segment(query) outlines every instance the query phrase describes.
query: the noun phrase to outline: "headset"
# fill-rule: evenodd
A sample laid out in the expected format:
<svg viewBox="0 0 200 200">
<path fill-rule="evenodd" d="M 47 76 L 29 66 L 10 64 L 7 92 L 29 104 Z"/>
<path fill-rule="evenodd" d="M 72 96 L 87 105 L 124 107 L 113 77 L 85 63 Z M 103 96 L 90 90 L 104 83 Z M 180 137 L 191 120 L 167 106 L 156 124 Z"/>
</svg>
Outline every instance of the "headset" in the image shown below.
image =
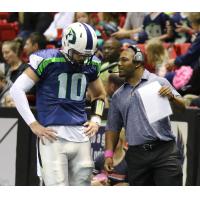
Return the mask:
<svg viewBox="0 0 200 200">
<path fill-rule="evenodd" d="M 131 49 L 135 52 L 135 54 L 133 62 L 135 61 L 140 62 L 144 62 L 144 56 L 141 50 L 140 51 L 140 47 L 139 49 L 136 45 L 131 45 L 127 47 Z"/>
</svg>

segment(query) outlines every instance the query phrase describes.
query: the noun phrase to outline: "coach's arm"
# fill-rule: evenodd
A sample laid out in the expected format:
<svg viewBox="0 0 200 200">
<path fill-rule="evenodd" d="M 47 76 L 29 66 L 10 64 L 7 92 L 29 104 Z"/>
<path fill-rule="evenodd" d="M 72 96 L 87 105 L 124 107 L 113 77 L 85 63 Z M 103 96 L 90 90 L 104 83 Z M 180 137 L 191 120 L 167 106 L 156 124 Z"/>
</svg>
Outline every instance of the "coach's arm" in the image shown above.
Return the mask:
<svg viewBox="0 0 200 200">
<path fill-rule="evenodd" d="M 107 172 L 111 172 L 114 169 L 113 164 L 113 155 L 116 147 L 119 140 L 119 134 L 120 134 L 119 132 L 107 131 L 105 133 L 105 154 L 104 152 L 105 160 L 104 167 Z"/>
</svg>

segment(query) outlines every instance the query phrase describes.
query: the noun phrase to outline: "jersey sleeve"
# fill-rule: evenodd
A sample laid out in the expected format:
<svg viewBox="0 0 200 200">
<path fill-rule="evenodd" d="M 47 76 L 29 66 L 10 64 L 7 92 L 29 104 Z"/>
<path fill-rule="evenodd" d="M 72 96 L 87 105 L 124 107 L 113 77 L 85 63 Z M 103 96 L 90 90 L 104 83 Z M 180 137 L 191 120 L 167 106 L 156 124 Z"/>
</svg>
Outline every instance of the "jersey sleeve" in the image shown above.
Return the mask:
<svg viewBox="0 0 200 200">
<path fill-rule="evenodd" d="M 39 77 L 41 77 L 42 74 L 44 70 L 43 71 L 43 67 L 45 60 L 44 58 L 36 54 L 32 54 L 29 58 L 29 63 L 28 63 L 29 65 L 37 75 Z"/>
<path fill-rule="evenodd" d="M 89 66 L 90 64 L 90 68 L 91 70 L 90 71 L 89 82 L 95 81 L 100 75 L 100 73 L 101 61 L 96 57 L 95 57 L 90 61 Z"/>
<path fill-rule="evenodd" d="M 65 59 L 63 57 L 59 57 L 58 55 L 59 51 L 55 49 L 45 49 L 36 52 L 30 55 L 29 59 L 29 63 L 28 63 L 30 66 L 32 68 L 39 78 L 45 74 L 47 67 L 50 63 L 55 62 L 65 62 Z"/>
</svg>

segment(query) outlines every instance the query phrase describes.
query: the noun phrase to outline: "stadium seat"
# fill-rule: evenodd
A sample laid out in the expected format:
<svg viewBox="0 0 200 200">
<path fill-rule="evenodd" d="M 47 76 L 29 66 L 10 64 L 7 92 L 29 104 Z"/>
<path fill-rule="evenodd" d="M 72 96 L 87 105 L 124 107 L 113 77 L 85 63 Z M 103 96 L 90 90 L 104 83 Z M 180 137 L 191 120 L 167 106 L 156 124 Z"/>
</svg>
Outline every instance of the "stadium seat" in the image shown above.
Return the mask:
<svg viewBox="0 0 200 200">
<path fill-rule="evenodd" d="M 17 36 L 19 29 L 18 22 L 9 23 L 5 20 L 0 20 L 0 41 L 12 40 Z"/>
<path fill-rule="evenodd" d="M 178 55 L 182 55 L 185 54 L 188 50 L 188 49 L 191 45 L 191 43 L 184 43 L 182 44 L 175 44 L 175 46 L 178 52 L 176 52 L 180 54 Z"/>
<path fill-rule="evenodd" d="M 0 12 L 0 19 L 6 19 L 7 20 L 9 18 L 10 14 L 9 12 Z"/>
<path fill-rule="evenodd" d="M 125 24 L 126 16 L 126 15 L 121 13 L 120 15 L 119 13 L 119 22 L 118 26 L 122 28 L 123 28 L 124 24 Z"/>
</svg>

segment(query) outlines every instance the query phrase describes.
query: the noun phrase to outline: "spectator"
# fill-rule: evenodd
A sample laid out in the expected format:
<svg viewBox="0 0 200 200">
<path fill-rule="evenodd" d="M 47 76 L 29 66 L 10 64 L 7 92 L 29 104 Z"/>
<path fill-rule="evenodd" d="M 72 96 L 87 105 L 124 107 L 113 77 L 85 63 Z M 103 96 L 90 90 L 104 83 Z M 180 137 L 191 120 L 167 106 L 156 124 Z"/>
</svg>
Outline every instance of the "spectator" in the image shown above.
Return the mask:
<svg viewBox="0 0 200 200">
<path fill-rule="evenodd" d="M 118 61 L 118 60 L 120 53 L 121 49 L 121 45 L 119 41 L 118 40 L 114 38 L 111 38 L 106 41 L 105 42 L 102 49 L 103 58 L 101 68 L 101 72 L 100 77 L 105 87 L 106 87 L 107 81 L 108 81 L 108 77 L 109 73 L 107 67 L 112 64 Z M 115 66 L 114 65 L 112 70 L 116 70 L 119 69 Z"/>
<path fill-rule="evenodd" d="M 112 97 L 116 90 L 122 86 L 124 82 L 124 79 L 118 76 L 120 75 L 111 73 L 108 77 L 108 82 L 106 90 L 109 97 L 112 98 Z"/>
<path fill-rule="evenodd" d="M 34 52 L 39 51 L 37 50 L 45 49 L 46 47 L 47 42 L 45 37 L 44 35 L 39 33 L 40 32 L 35 32 L 31 33 L 29 37 L 26 39 L 24 47 L 24 51 L 28 57 L 29 56 Z"/>
<path fill-rule="evenodd" d="M 140 32 L 142 30 L 142 26 L 144 18 L 146 14 L 147 13 L 141 12 L 128 12 L 127 14 L 125 23 L 123 28 L 116 32 L 112 34 L 112 37 L 114 37 L 118 39 L 122 39 L 126 38 L 131 39 L 133 38 L 134 34 Z M 126 42 L 130 43 L 130 40 L 122 40 L 122 43 Z"/>
<path fill-rule="evenodd" d="M 118 31 L 119 18 L 119 14 L 118 13 L 110 12 L 104 12 L 103 15 L 103 19 L 104 20 L 100 21 L 101 26 L 102 25 L 105 32 L 108 38 L 112 35 L 111 34 L 117 31 Z"/>
<path fill-rule="evenodd" d="M 172 83 L 175 72 L 169 72 L 166 68 L 165 64 L 168 62 L 169 58 L 169 54 L 167 48 L 166 48 L 161 40 L 157 38 L 153 38 L 149 40 L 148 40 L 145 45 L 146 60 L 147 62 L 146 68 L 153 72 L 155 72 L 158 76 L 163 77 L 164 77 L 171 83 Z"/>
<path fill-rule="evenodd" d="M 172 25 L 169 16 L 162 12 L 152 12 L 145 16 L 143 23 L 143 31 L 139 32 L 139 35 L 135 38 L 134 39 L 139 43 L 144 43 L 145 41 L 156 37 L 163 41 L 168 42 L 169 42 L 173 40 L 173 36 Z"/>
<path fill-rule="evenodd" d="M 187 13 L 181 12 L 176 12 L 171 16 L 172 22 L 174 27 L 175 35 L 174 34 L 175 39 L 174 43 L 186 43 L 191 42 L 191 36 L 193 33 L 193 29 L 191 28 L 191 24 L 186 14 Z"/>
<path fill-rule="evenodd" d="M 89 22 L 90 17 L 89 19 L 89 13 L 85 12 L 76 12 L 74 16 L 74 22 L 86 23 L 90 23 Z"/>
<path fill-rule="evenodd" d="M 96 23 L 96 29 L 100 31 L 102 39 L 105 41 L 109 39 L 114 32 L 118 31 L 119 18 L 119 14 L 117 13 L 100 12 L 98 14 L 98 18 L 99 20 L 97 25 Z"/>
<path fill-rule="evenodd" d="M 127 165 L 124 156 L 125 156 L 125 152 L 127 148 L 124 129 L 123 129 L 120 134 L 119 142 L 118 143 L 116 149 L 114 153 L 114 169 L 113 173 L 109 174 L 104 170 L 104 163 L 105 159 L 103 154 L 101 154 L 96 158 L 94 163 L 95 163 L 94 175 L 95 175 L 92 180 L 92 185 L 94 186 L 111 185 L 120 186 L 124 185 L 128 185 L 127 178 Z M 111 100 L 114 93 L 124 82 L 125 81 L 118 76 L 119 75 L 113 74 L 111 73 L 108 77 L 108 83 L 106 89 L 106 90 L 109 100 Z"/>
<path fill-rule="evenodd" d="M 49 27 L 45 30 L 44 35 L 47 39 L 49 41 L 53 41 L 60 40 L 62 36 L 62 31 L 65 27 L 73 22 L 74 14 L 74 12 L 59 12 L 54 15 L 54 18 Z"/>
<path fill-rule="evenodd" d="M 170 59 L 168 63 L 167 62 L 167 67 L 170 71 L 174 65 L 178 67 L 182 66 L 183 65 L 189 65 L 193 67 L 194 68 L 199 67 L 200 62 L 199 64 L 200 46 L 200 13 L 198 12 L 191 12 L 193 13 L 189 13 L 188 17 L 191 23 L 192 27 L 196 34 L 196 38 L 194 41 L 186 54 L 179 56 L 174 59 Z"/>
<path fill-rule="evenodd" d="M 173 33 L 169 16 L 164 13 L 154 12 L 153 12 L 146 15 L 145 16 L 145 13 L 140 14 L 143 15 L 144 19 L 142 25 L 130 30 L 121 30 L 118 32 L 112 34 L 112 36 L 116 37 L 117 38 L 129 38 L 133 40 L 133 41 L 126 40 L 122 40 L 122 44 L 127 43 L 132 44 L 139 43 L 143 43 L 147 40 L 152 38 L 157 37 L 162 40 L 167 42 L 172 40 L 173 34 Z"/>
<path fill-rule="evenodd" d="M 186 53 L 182 55 L 177 57 L 174 59 L 170 59 L 166 64 L 166 66 L 169 71 L 173 70 L 174 66 L 178 67 L 178 68 L 182 66 L 191 66 L 193 69 L 193 73 L 191 78 L 187 85 L 183 88 L 181 90 L 181 95 L 190 94 L 200 95 L 200 48 L 200 13 L 198 12 L 191 12 L 190 14 L 189 12 L 188 19 L 190 20 L 192 27 L 196 34 L 196 38 L 192 43 L 192 44 Z"/>
<path fill-rule="evenodd" d="M 109 185 L 113 186 L 117 186 L 128 185 L 128 181 L 127 166 L 125 159 L 125 153 L 127 149 L 127 147 L 125 137 L 125 133 L 123 129 L 120 134 L 120 137 L 116 148 L 114 154 L 113 158 L 114 166 L 112 173 L 108 174 L 104 169 L 104 160 L 105 162 L 104 154 L 100 154 L 95 160 L 94 165 L 95 163 L 95 168 L 93 173 L 94 175 L 93 179 L 92 180 L 92 185 L 95 186 Z"/>
<path fill-rule="evenodd" d="M 123 85 L 124 81 L 124 79 L 119 77 L 117 74 L 111 73 L 108 77 L 107 86 L 106 84 L 106 89 L 108 101 L 109 104 L 111 100 L 114 93 L 117 89 Z"/>
<path fill-rule="evenodd" d="M 102 54 L 103 58 L 100 73 L 100 77 L 103 83 L 105 89 L 107 88 L 108 80 L 109 74 L 110 76 L 109 70 L 112 70 L 113 72 L 117 70 L 118 71 L 117 63 L 118 59 L 121 49 L 121 45 L 119 41 L 114 38 L 109 38 L 104 44 L 102 50 Z M 109 105 L 109 101 L 110 97 L 108 96 L 107 96 L 105 104 L 107 108 Z M 87 95 L 88 102 L 90 100 L 91 96 L 90 92 L 88 90 Z M 111 69 L 110 67 L 111 65 Z"/>
<path fill-rule="evenodd" d="M 98 23 L 97 16 L 96 17 L 95 13 L 83 12 L 76 12 L 74 16 L 74 20 L 75 22 L 86 23 L 90 24 L 93 28 L 94 29 L 97 36 L 97 47 L 99 48 L 103 45 L 104 41 L 102 38 L 101 32 L 96 28 L 96 27 Z"/>
<path fill-rule="evenodd" d="M 25 12 L 23 13 L 19 13 L 19 18 L 18 16 L 20 23 L 20 30 L 19 37 L 21 37 L 24 39 L 25 39 L 33 32 L 38 32 L 42 35 L 49 26 L 53 20 L 53 14 L 48 12 Z"/>
<path fill-rule="evenodd" d="M 128 185 L 127 180 L 127 167 L 126 162 L 124 158 L 125 152 L 127 148 L 124 129 L 123 129 L 120 134 L 120 138 L 115 152 L 114 161 L 115 159 L 114 173 L 110 174 L 107 174 L 104 169 L 103 164 L 104 166 L 104 155 L 102 154 L 97 157 L 95 161 L 95 166 L 94 175 L 95 175 L 92 180 L 92 184 L 93 186 L 110 185 Z M 114 93 L 124 82 L 124 79 L 120 78 L 118 75 L 111 73 L 108 77 L 108 81 L 107 85 L 106 90 L 109 100 L 111 100 Z"/>
<path fill-rule="evenodd" d="M 0 106 L 3 106 L 5 103 L 5 99 L 8 94 L 9 94 L 9 90 L 12 85 L 11 81 L 7 80 L 6 79 L 6 78 L 3 72 L 0 70 Z"/>
<path fill-rule="evenodd" d="M 108 173 L 111 173 L 113 169 L 113 153 L 115 150 L 119 137 L 120 130 L 124 126 L 126 134 L 126 139 L 128 143 L 128 150 L 125 156 L 128 168 L 128 179 L 130 185 L 182 185 L 182 171 L 181 162 L 175 141 L 175 137 L 172 132 L 168 116 L 153 123 L 149 123 L 138 89 L 154 81 L 158 81 L 161 86 L 160 90 L 157 93 L 162 97 L 168 98 L 171 103 L 181 108 L 185 108 L 184 101 L 176 91 L 169 83 L 166 79 L 157 76 L 144 69 L 144 59 L 140 49 L 135 46 L 131 46 L 122 52 L 119 59 L 119 76 L 125 78 L 125 83 L 113 96 L 109 110 L 106 129 L 105 146 L 105 168 Z"/>
<path fill-rule="evenodd" d="M 3 57 L 2 51 L 0 51 L 0 70 L 5 74 L 6 69 L 5 64 Z M 2 42 L 0 42 L 0 49 L 2 49 Z"/>
<path fill-rule="evenodd" d="M 136 29 L 139 27 L 141 27 L 143 23 L 144 18 L 147 13 L 143 12 L 128 12 L 127 15 L 125 23 L 123 28 L 127 30 Z"/>
<path fill-rule="evenodd" d="M 166 73 L 166 69 L 163 69 L 164 65 L 167 61 L 169 58 L 169 56 L 166 48 L 164 48 L 162 41 L 157 38 L 153 38 L 149 40 L 148 40 L 145 45 L 145 49 L 147 65 L 148 65 L 152 72 L 154 72 L 160 76 L 164 77 Z M 161 71 L 163 72 L 161 75 Z"/>
<path fill-rule="evenodd" d="M 26 56 L 30 56 L 33 53 L 39 50 L 45 49 L 46 47 L 47 42 L 45 37 L 44 35 L 37 32 L 32 32 L 26 40 L 24 47 L 24 54 L 25 52 Z M 33 106 L 35 106 L 36 100 L 35 93 L 36 95 L 36 90 L 35 86 L 26 94 L 30 105 Z M 28 63 L 29 59 L 29 58 L 26 58 Z"/>
<path fill-rule="evenodd" d="M 22 49 L 22 41 L 18 39 L 11 41 L 5 41 L 2 45 L 2 49 L 3 57 L 6 63 L 6 78 L 10 80 L 14 83 L 16 79 L 20 76 L 25 69 L 26 68 L 26 64 L 23 63 L 21 59 Z"/>
</svg>

